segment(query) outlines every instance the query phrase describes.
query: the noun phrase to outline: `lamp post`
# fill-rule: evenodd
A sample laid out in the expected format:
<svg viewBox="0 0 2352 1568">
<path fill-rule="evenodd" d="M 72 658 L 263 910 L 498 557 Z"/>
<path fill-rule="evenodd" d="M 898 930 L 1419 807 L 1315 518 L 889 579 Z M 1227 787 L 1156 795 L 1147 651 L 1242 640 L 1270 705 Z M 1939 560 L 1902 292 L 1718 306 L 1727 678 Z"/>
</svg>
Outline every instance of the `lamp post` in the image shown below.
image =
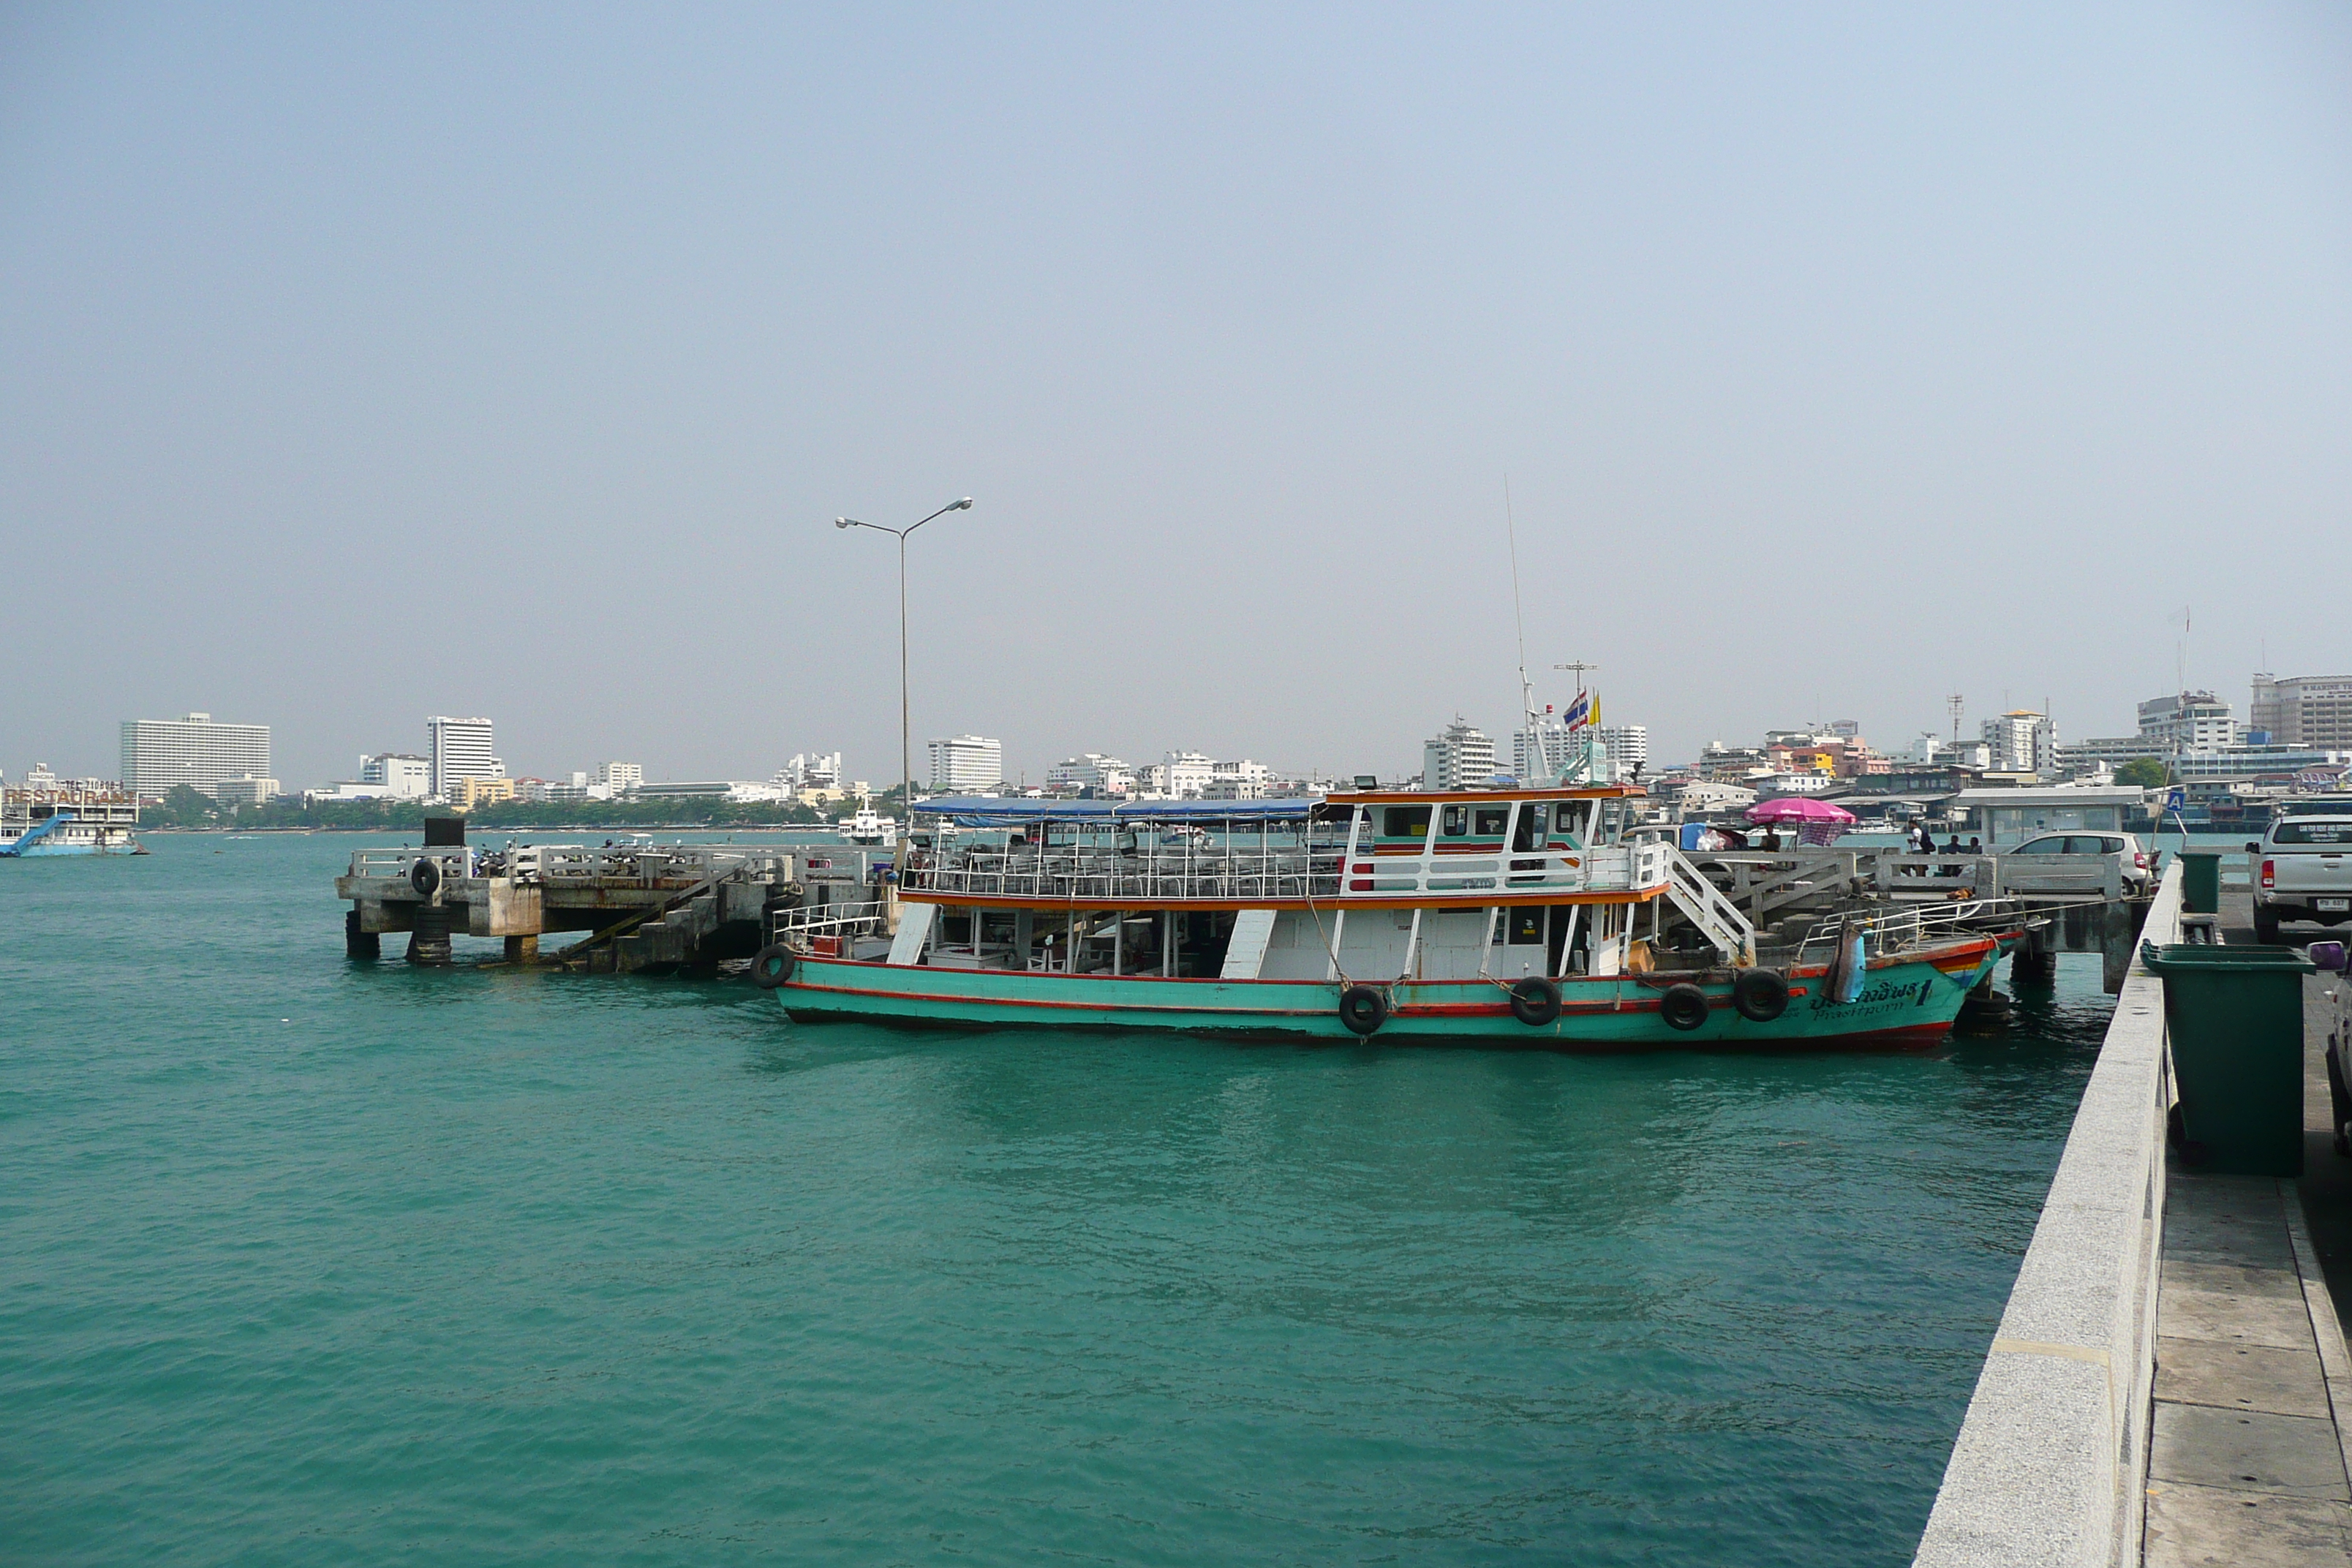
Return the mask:
<svg viewBox="0 0 2352 1568">
<path fill-rule="evenodd" d="M 835 526 L 842 530 L 862 528 L 891 534 L 898 540 L 901 637 L 902 774 L 901 834 L 911 813 L 911 758 L 908 663 L 908 607 L 906 583 L 906 543 L 908 537 L 921 527 L 950 511 L 968 510 L 973 506 L 973 498 L 964 497 L 903 529 L 894 529 L 845 517 L 835 518 Z"/>
</svg>

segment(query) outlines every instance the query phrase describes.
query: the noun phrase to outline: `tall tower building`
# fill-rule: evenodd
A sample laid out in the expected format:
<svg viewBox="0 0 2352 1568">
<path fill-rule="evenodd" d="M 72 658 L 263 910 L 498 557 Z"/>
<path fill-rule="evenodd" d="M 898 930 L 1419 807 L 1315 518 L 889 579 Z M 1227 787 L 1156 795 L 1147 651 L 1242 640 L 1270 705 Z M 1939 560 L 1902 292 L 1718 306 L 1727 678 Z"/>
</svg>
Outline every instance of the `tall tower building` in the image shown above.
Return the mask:
<svg viewBox="0 0 2352 1568">
<path fill-rule="evenodd" d="M 494 754 L 493 721 L 484 717 L 459 718 L 436 716 L 427 718 L 432 795 L 446 799 L 460 794 L 459 780 L 469 778 L 497 778 L 504 775 L 503 763 Z"/>
</svg>

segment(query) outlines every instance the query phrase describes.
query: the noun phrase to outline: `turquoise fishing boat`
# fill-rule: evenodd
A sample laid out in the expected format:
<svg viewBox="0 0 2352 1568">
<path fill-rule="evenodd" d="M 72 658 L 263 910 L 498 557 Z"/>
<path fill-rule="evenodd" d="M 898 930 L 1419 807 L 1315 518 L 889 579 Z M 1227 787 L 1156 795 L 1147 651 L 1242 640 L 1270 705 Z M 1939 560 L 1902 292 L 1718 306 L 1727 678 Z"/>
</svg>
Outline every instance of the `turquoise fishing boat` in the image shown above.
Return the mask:
<svg viewBox="0 0 2352 1568">
<path fill-rule="evenodd" d="M 1616 783 L 1529 787 L 1500 782 L 1490 789 L 1343 792 L 1299 800 L 1134 802 L 961 796 L 918 803 L 898 855 L 894 930 L 863 938 L 839 921 L 795 910 L 754 962 L 753 975 L 797 1021 L 856 1020 L 912 1026 L 1155 1029 L 1257 1038 L 1465 1041 L 1574 1049 L 1925 1047 L 1948 1035 L 1966 996 L 2000 956 L 2000 938 L 1919 910 L 1830 927 L 1778 967 L 1757 963 L 1756 934 L 1744 916 L 1659 829 L 1637 826 L 1638 787 Z"/>
</svg>

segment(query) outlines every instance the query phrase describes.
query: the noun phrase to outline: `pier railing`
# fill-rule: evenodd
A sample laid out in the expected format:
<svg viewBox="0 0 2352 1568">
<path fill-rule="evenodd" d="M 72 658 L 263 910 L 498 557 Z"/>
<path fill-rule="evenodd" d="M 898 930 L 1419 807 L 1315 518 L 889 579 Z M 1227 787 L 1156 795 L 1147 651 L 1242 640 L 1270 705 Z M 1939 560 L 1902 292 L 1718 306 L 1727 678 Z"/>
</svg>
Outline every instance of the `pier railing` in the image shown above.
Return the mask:
<svg viewBox="0 0 2352 1568">
<path fill-rule="evenodd" d="M 734 871 L 750 880 L 790 880 L 793 865 L 793 854 L 756 847 L 706 845 L 591 847 L 552 844 L 504 850 L 468 846 L 425 849 L 362 849 L 352 854 L 350 877 L 406 883 L 416 862 L 428 860 L 437 867 L 445 882 L 499 877 L 547 886 L 625 886 L 651 889 L 688 886 Z"/>
<path fill-rule="evenodd" d="M 2158 1276 L 2165 1197 L 2167 1113 L 2173 1100 L 2161 980 L 2133 962 L 2045 1202 L 1969 1406 L 1915 1561 L 1915 1568 L 2011 1568 L 2017 1563 L 2103 1565 L 2139 1563 L 2147 1488 Z M 2182 878 L 2177 864 L 2167 870 L 2147 918 L 2143 934 L 2160 944 L 2178 941 Z"/>
</svg>

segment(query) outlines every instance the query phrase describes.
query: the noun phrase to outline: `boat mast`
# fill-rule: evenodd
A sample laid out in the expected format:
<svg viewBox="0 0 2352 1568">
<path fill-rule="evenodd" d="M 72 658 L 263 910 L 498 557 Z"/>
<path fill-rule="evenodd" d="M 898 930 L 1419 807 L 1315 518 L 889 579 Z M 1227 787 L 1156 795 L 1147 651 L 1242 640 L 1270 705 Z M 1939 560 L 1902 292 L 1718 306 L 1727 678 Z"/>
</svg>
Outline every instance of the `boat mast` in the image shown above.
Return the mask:
<svg viewBox="0 0 2352 1568">
<path fill-rule="evenodd" d="M 1547 772 L 1550 771 L 1549 756 L 1542 746 L 1533 703 L 1532 686 L 1528 677 L 1526 656 L 1524 625 L 1516 549 L 1516 532 L 1508 480 L 1507 473 L 1504 478 L 1507 518 L 1507 538 L 1508 542 L 1518 660 L 1517 672 L 1522 691 L 1523 731 L 1526 737 L 1526 749 L 1530 754 L 1542 757 Z"/>
</svg>

